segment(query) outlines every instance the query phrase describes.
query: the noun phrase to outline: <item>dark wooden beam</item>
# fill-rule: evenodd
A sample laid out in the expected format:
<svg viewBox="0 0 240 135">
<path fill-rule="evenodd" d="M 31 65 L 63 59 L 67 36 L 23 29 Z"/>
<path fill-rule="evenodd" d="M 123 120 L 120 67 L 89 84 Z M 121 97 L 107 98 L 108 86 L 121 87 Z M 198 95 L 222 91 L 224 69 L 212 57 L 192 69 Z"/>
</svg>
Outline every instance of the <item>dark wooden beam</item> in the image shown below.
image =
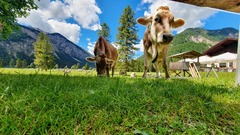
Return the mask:
<svg viewBox="0 0 240 135">
<path fill-rule="evenodd" d="M 190 4 L 203 7 L 209 7 L 225 10 L 229 11 L 234 12 L 240 13 L 240 1 L 238 0 L 171 0 L 173 1 L 180 2 L 188 4 Z"/>
</svg>

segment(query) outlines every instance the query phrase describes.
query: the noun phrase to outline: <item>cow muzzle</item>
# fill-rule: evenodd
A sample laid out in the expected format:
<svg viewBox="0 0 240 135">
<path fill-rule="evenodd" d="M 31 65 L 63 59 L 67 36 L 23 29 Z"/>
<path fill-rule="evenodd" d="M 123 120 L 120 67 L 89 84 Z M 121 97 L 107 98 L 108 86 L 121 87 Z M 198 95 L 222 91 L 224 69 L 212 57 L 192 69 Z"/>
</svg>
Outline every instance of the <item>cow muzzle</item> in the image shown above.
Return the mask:
<svg viewBox="0 0 240 135">
<path fill-rule="evenodd" d="M 162 37 L 163 38 L 163 42 L 164 44 L 168 44 L 172 42 L 173 39 L 173 35 L 171 34 L 163 34 Z"/>
</svg>

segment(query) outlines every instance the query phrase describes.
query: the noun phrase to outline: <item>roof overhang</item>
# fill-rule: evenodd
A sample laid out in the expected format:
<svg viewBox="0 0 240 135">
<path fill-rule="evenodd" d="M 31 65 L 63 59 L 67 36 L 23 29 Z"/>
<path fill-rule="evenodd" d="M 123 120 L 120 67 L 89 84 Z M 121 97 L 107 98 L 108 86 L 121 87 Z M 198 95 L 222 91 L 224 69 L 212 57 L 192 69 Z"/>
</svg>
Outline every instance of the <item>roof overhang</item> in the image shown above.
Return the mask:
<svg viewBox="0 0 240 135">
<path fill-rule="evenodd" d="M 189 51 L 177 54 L 169 56 L 169 58 L 175 58 L 182 59 L 191 58 L 191 59 L 200 57 L 201 55 L 202 57 L 202 54 L 198 52 L 191 50 L 193 51 Z"/>
<path fill-rule="evenodd" d="M 236 55 L 237 51 L 238 43 L 238 39 L 236 38 L 226 38 L 226 39 L 218 43 L 210 48 L 201 54 L 204 54 L 202 55 L 214 56 L 224 53 L 228 52 L 233 53 L 235 53 Z"/>
<path fill-rule="evenodd" d="M 180 2 L 188 4 L 190 4 L 203 7 L 209 7 L 225 10 L 232 12 L 240 13 L 240 1 L 238 0 L 171 0 L 173 1 Z"/>
</svg>

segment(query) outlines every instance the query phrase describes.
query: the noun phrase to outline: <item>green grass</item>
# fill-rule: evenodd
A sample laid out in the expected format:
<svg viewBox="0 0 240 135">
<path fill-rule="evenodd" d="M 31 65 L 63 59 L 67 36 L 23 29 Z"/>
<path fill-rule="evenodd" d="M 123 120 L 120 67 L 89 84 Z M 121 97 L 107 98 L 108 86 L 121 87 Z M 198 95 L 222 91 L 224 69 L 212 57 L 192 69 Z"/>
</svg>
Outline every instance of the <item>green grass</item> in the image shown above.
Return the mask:
<svg viewBox="0 0 240 135">
<path fill-rule="evenodd" d="M 27 69 L 0 69 L 0 134 L 103 134 L 240 134 L 240 88 L 235 87 L 235 77 L 234 73 L 219 73 L 218 79 L 213 76 L 208 78 L 196 79 L 168 79 L 170 80 L 152 78 L 144 79 L 140 78 L 141 73 L 137 73 L 138 77 L 133 79 L 128 76 L 121 76 L 117 75 L 113 78 L 97 77 L 95 72 L 86 73 L 85 71 L 72 71 L 68 76 L 64 76 L 62 71 L 56 70 L 49 72 L 31 70 Z"/>
</svg>

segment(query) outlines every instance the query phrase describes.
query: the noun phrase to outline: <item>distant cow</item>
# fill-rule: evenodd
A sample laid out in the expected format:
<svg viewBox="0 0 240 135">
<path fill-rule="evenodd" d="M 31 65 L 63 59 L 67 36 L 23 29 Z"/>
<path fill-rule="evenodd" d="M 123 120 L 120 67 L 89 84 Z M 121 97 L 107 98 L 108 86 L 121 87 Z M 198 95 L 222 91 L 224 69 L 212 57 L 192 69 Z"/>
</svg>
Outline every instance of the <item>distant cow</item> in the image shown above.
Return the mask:
<svg viewBox="0 0 240 135">
<path fill-rule="evenodd" d="M 147 72 L 149 64 L 149 59 L 151 59 L 153 64 L 156 71 L 157 77 L 160 77 L 160 69 L 162 65 L 165 71 L 165 77 L 168 78 L 170 77 L 168 71 L 166 58 L 167 60 L 167 54 L 169 46 L 173 39 L 173 36 L 170 27 L 175 28 L 177 28 L 181 26 L 185 23 L 183 19 L 174 19 L 173 15 L 170 11 L 168 6 L 160 6 L 154 14 L 148 17 L 142 17 L 137 19 L 137 23 L 147 26 L 146 30 L 144 34 L 143 42 L 144 48 L 144 70 L 143 77 L 146 78 L 147 76 Z"/>
<path fill-rule="evenodd" d="M 107 75 L 108 78 L 110 76 L 108 71 L 112 69 L 112 78 L 114 74 L 114 70 L 118 56 L 117 49 L 108 43 L 103 37 L 99 37 L 95 45 L 94 52 L 95 57 L 90 57 L 86 58 L 87 60 L 92 62 L 96 62 L 96 68 L 98 77 L 99 76 L 103 76 Z"/>
<path fill-rule="evenodd" d="M 136 73 L 134 72 L 133 71 L 130 75 L 131 78 L 135 78 L 136 77 Z"/>
</svg>

